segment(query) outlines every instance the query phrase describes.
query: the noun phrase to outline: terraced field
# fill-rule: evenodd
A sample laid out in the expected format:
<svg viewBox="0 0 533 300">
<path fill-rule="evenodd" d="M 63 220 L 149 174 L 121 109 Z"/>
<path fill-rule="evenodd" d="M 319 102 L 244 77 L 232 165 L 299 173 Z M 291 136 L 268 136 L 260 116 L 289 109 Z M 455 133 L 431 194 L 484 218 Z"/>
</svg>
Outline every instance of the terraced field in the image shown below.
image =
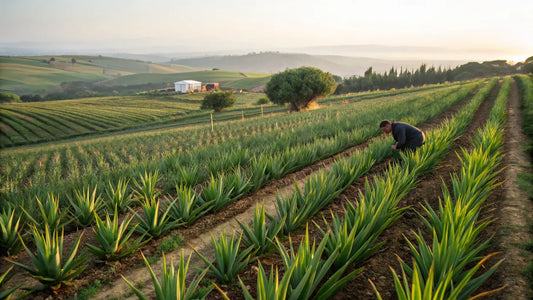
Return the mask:
<svg viewBox="0 0 533 300">
<path fill-rule="evenodd" d="M 508 215 L 500 183 L 504 177 L 500 170 L 511 162 L 507 155 L 521 149 L 509 146 L 508 123 L 515 123 L 519 100 L 532 101 L 527 93 L 517 91 L 515 80 L 525 83 L 526 91 L 531 88 L 531 78 L 489 80 L 391 93 L 362 94 L 325 99 L 326 106 L 314 111 L 291 114 L 276 114 L 250 119 L 221 122 L 214 129 L 209 125 L 133 133 L 39 147 L 13 149 L 2 154 L 2 196 L 5 219 L 25 218 L 23 224 L 42 224 L 38 226 L 10 226 L 16 232 L 32 231 L 37 238 L 45 224 L 57 231 L 65 229 L 64 253 L 80 244 L 81 262 L 71 270 L 80 270 L 78 276 L 68 279 L 73 286 L 63 286 L 54 292 L 54 298 L 69 298 L 75 295 L 101 299 L 134 297 L 122 275 L 138 291 L 154 299 L 155 293 L 150 273 L 143 263 L 142 251 L 157 278 L 162 276 L 161 262 L 191 257 L 188 274 L 183 280 L 199 295 L 212 299 L 280 298 L 285 297 L 335 299 L 375 299 L 378 293 L 384 299 L 399 299 L 403 294 L 424 293 L 420 298 L 466 298 L 486 292 L 489 297 L 523 299 L 529 297 L 528 285 L 519 280 L 521 265 L 503 262 L 497 251 L 512 252 L 518 245 L 502 246 Z M 381 119 L 401 120 L 417 125 L 427 133 L 427 144 L 414 154 L 404 156 L 402 164 L 390 162 L 392 138 L 379 136 L 377 125 Z M 125 249 L 106 249 L 100 234 L 106 225 L 95 214 L 139 224 L 132 228 L 132 238 Z M 14 264 L 32 265 L 32 260 L 15 240 L 4 250 Z M 5 286 L 40 286 L 39 281 L 25 278 L 25 270 L 17 267 L 9 272 L 15 276 Z M 527 219 L 531 214 L 531 202 L 521 201 L 521 213 L 512 214 L 513 219 Z M 516 279 L 502 292 L 503 281 L 492 279 L 507 277 Z M 35 292 L 31 297 L 48 297 L 52 291 Z M 207 268 L 194 281 L 194 267 Z M 527 240 L 527 230 L 516 227 L 514 231 Z M 2 262 L 0 271 L 5 272 L 12 263 Z M 39 242 L 26 235 L 29 247 Z M 487 209 L 495 203 L 499 205 L 497 210 Z M 241 250 L 232 252 L 223 245 Z M 188 245 L 179 244 L 180 236 Z M 279 270 L 277 277 L 271 270 Z"/>
</svg>

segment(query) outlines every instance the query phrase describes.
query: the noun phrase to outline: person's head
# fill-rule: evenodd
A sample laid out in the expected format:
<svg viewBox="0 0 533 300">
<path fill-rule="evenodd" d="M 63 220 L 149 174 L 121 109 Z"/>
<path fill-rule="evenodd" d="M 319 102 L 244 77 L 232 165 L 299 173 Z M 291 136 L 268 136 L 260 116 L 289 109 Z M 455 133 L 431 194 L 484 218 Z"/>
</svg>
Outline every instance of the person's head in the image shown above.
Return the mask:
<svg viewBox="0 0 533 300">
<path fill-rule="evenodd" d="M 388 134 L 389 133 L 392 131 L 392 125 L 390 121 L 389 120 L 385 120 L 380 123 L 380 128 L 383 132 Z"/>
</svg>

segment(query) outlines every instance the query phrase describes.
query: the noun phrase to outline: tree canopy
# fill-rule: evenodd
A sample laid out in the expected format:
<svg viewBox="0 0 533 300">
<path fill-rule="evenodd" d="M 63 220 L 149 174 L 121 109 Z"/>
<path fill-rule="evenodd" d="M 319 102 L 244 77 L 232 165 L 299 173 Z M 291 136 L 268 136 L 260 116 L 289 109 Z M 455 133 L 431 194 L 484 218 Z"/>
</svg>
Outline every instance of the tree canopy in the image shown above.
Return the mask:
<svg viewBox="0 0 533 300">
<path fill-rule="evenodd" d="M 266 86 L 265 92 L 270 100 L 276 104 L 282 104 L 289 103 L 292 111 L 298 111 L 307 109 L 320 97 L 328 95 L 334 91 L 335 81 L 332 75 L 317 68 L 309 67 L 301 67 L 296 69 L 289 69 L 283 72 L 273 75 L 271 79 Z"/>
<path fill-rule="evenodd" d="M 0 103 L 6 103 L 21 102 L 21 100 L 19 96 L 15 94 L 0 92 Z"/>
<path fill-rule="evenodd" d="M 200 109 L 213 109 L 217 112 L 222 112 L 225 108 L 233 106 L 237 99 L 232 92 L 229 91 L 225 92 L 217 92 L 208 94 L 205 96 Z"/>
</svg>

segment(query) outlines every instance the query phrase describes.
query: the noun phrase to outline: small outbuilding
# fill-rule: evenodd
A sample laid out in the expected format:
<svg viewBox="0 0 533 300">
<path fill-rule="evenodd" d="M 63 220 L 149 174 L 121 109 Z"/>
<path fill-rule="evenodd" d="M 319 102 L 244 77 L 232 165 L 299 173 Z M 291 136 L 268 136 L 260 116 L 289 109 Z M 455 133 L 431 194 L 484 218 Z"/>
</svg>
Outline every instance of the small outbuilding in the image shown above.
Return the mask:
<svg viewBox="0 0 533 300">
<path fill-rule="evenodd" d="M 215 91 L 219 89 L 219 83 L 208 83 L 203 87 L 205 87 L 205 91 L 209 92 L 211 91 Z"/>
<path fill-rule="evenodd" d="M 201 91 L 202 87 L 202 86 L 201 82 L 193 80 L 182 80 L 184 81 L 179 81 L 174 83 L 176 92 L 180 92 L 184 93 L 191 92 L 196 90 Z"/>
</svg>

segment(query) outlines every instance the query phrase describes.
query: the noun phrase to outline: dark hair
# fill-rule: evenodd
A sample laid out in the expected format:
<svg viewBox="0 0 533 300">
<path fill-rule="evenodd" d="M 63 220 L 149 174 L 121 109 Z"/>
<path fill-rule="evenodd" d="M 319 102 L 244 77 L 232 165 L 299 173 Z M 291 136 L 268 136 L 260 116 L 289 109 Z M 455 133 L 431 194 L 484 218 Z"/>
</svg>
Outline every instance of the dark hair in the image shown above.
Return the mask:
<svg viewBox="0 0 533 300">
<path fill-rule="evenodd" d="M 380 128 L 382 128 L 386 126 L 391 124 L 392 123 L 388 120 L 383 120 L 380 124 Z"/>
</svg>

